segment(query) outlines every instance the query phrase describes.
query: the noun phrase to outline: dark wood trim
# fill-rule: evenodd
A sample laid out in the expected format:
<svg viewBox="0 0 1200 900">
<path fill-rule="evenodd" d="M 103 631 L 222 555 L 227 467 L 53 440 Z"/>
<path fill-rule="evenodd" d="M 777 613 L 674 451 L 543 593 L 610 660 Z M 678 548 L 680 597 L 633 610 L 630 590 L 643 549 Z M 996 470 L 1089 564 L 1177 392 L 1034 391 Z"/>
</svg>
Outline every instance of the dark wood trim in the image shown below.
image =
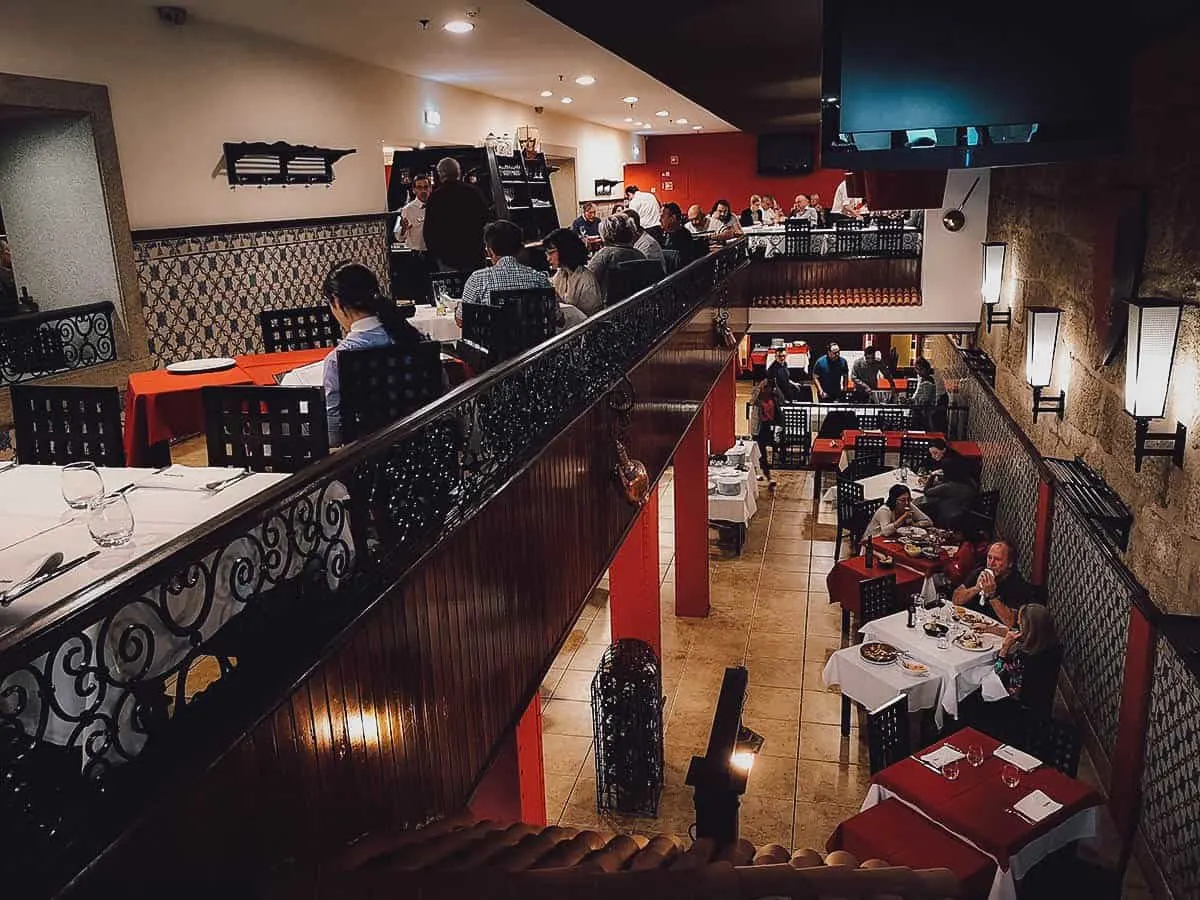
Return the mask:
<svg viewBox="0 0 1200 900">
<path fill-rule="evenodd" d="M 255 222 L 231 223 L 134 230 L 132 234 L 133 241 L 167 240 L 245 233 L 259 233 L 273 230 L 334 225 L 357 222 L 386 221 L 390 213 L 382 212 L 352 215 Z"/>
</svg>

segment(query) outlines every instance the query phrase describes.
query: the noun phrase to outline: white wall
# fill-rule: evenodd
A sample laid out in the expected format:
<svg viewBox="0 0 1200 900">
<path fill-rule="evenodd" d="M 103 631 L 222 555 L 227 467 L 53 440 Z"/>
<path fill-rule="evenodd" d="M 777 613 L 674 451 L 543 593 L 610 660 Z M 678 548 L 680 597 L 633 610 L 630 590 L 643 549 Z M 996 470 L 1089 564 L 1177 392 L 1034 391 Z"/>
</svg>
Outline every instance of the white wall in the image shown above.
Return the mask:
<svg viewBox="0 0 1200 900">
<path fill-rule="evenodd" d="M 973 331 L 980 317 L 981 242 L 986 240 L 990 186 L 990 169 L 948 171 L 943 209 L 957 208 L 977 177 L 980 181 L 963 210 L 967 222 L 960 232 L 949 232 L 942 225 L 942 210 L 927 210 L 922 253 L 922 305 L 918 307 L 867 307 L 790 310 L 784 309 L 755 309 L 751 311 L 751 324 L 756 333 L 776 329 L 828 331 L 856 329 L 911 332 L 922 331 Z"/>
<path fill-rule="evenodd" d="M 152 8 L 111 2 L 88 4 L 59 0 L 7 4 L 0 25 L 0 71 L 108 85 L 131 225 L 135 229 L 382 212 L 386 203 L 381 147 L 420 141 L 476 144 L 490 131 L 513 133 L 522 124 L 537 124 L 544 142 L 576 148 L 579 195 L 590 194 L 593 180 L 618 174 L 633 154 L 629 134 L 556 114 L 535 115 L 530 107 L 360 63 L 256 34 L 194 20 L 179 29 L 161 24 Z M 358 149 L 336 165 L 333 188 L 230 190 L 223 175 L 213 176 L 225 141 L 274 140 Z M 431 107 L 441 113 L 441 126 L 423 125 L 423 112 Z"/>
<path fill-rule="evenodd" d="M 87 117 L 65 118 L 11 120 L 0 133 L 0 206 L 4 213 L 17 284 L 26 287 L 42 309 L 55 309 L 103 300 L 113 301 L 120 315 L 123 310 L 116 274 L 113 248 L 91 126 Z"/>
</svg>

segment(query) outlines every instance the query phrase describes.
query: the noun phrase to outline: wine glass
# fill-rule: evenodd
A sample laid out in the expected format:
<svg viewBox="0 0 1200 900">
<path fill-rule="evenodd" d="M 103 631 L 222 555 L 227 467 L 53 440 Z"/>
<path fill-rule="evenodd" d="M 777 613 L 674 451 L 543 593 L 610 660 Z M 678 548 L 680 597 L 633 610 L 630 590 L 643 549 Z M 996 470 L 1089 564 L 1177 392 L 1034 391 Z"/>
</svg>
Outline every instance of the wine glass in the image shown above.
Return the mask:
<svg viewBox="0 0 1200 900">
<path fill-rule="evenodd" d="M 101 547 L 118 547 L 128 542 L 134 533 L 134 519 L 125 494 L 118 493 L 106 495 L 93 499 L 88 508 L 87 522 L 89 531 L 94 541 Z"/>
<path fill-rule="evenodd" d="M 61 472 L 60 485 L 63 498 L 71 509 L 87 509 L 92 501 L 104 497 L 104 484 L 95 464 L 91 462 L 75 462 L 64 466 Z"/>
<path fill-rule="evenodd" d="M 961 771 L 959 761 L 955 760 L 945 764 L 942 768 L 942 773 L 945 778 L 950 781 L 954 781 L 959 778 Z"/>
<path fill-rule="evenodd" d="M 1019 786 L 1021 780 L 1020 771 L 1015 765 L 1009 764 L 1005 764 L 1002 769 L 1001 774 L 1001 780 L 1008 788 L 1015 788 Z"/>
<path fill-rule="evenodd" d="M 977 768 L 983 764 L 985 758 L 982 747 L 977 744 L 970 744 L 967 749 L 967 760 L 972 767 Z"/>
</svg>

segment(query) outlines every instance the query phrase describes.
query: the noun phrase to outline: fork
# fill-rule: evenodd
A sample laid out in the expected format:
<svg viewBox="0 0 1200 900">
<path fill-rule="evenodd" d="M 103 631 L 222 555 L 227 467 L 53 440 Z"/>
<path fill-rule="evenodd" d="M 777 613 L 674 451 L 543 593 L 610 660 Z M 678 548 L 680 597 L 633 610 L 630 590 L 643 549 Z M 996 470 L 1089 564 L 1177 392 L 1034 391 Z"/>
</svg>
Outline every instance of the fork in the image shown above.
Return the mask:
<svg viewBox="0 0 1200 900">
<path fill-rule="evenodd" d="M 232 476 L 208 482 L 204 485 L 204 489 L 209 492 L 216 493 L 233 484 L 252 475 L 253 471 L 248 467 Z"/>
<path fill-rule="evenodd" d="M 1006 807 L 1004 811 L 1015 816 L 1030 825 L 1035 825 L 1038 823 L 1032 819 L 1013 807 Z"/>
</svg>

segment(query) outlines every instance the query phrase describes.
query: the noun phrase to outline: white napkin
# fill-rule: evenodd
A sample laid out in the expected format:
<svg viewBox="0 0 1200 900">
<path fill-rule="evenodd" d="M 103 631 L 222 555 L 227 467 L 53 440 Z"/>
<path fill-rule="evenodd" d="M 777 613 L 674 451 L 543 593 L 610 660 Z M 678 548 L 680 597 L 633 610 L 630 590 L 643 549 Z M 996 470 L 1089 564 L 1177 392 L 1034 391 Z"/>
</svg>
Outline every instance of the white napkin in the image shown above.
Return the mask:
<svg viewBox="0 0 1200 900">
<path fill-rule="evenodd" d="M 966 757 L 964 753 L 950 746 L 945 745 L 935 750 L 918 757 L 921 761 L 935 768 L 940 769 L 949 763 L 957 761 Z"/>
<path fill-rule="evenodd" d="M 280 386 L 315 386 L 319 387 L 323 385 L 324 359 L 295 369 L 286 373 L 279 382 Z"/>
<path fill-rule="evenodd" d="M 1032 792 L 1014 805 L 1014 809 L 1034 822 L 1038 822 L 1062 809 L 1062 804 L 1052 800 L 1049 796 L 1039 789 Z"/>
<path fill-rule="evenodd" d="M 1019 768 L 1025 772 L 1030 772 L 1038 768 L 1043 764 L 1041 760 L 1023 751 L 1008 745 L 1003 745 L 994 750 L 994 756 Z M 985 689 L 988 682 L 984 681 Z"/>
<path fill-rule="evenodd" d="M 139 488 L 202 492 L 208 490 L 207 484 L 235 476 L 241 471 L 235 468 L 213 467 L 192 467 L 180 465 L 174 465 L 161 472 L 155 472 L 137 482 Z"/>
<path fill-rule="evenodd" d="M 998 674 L 993 670 L 985 675 L 981 685 L 983 700 L 991 702 L 1007 699 L 1009 694 Z M 996 751 L 995 756 L 1001 757 L 1001 750 L 1012 748 L 1002 747 Z"/>
</svg>

